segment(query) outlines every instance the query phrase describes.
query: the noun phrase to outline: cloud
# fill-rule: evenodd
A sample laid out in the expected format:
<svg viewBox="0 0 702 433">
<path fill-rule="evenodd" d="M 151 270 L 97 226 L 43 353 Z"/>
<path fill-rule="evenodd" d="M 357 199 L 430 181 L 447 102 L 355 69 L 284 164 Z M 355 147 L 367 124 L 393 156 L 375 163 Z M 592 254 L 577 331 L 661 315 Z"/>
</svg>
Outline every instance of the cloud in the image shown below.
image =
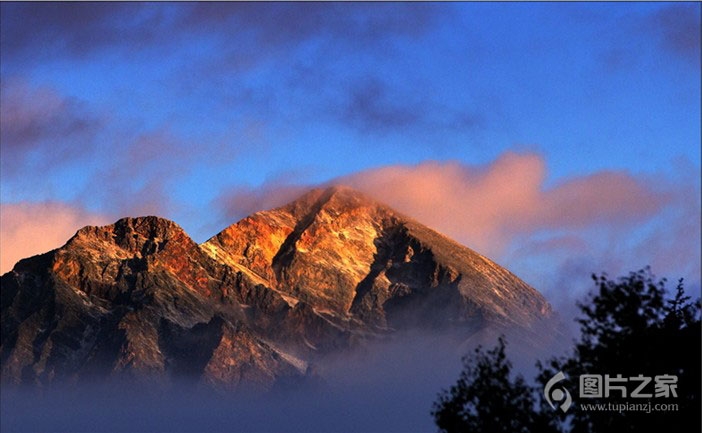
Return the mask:
<svg viewBox="0 0 702 433">
<path fill-rule="evenodd" d="M 213 94 L 215 101 L 236 100 L 238 111 L 243 103 L 247 112 L 270 117 L 272 113 L 289 118 L 305 113 L 305 120 L 315 120 L 332 112 L 336 121 L 365 133 L 384 133 L 404 130 L 409 126 L 431 130 L 438 127 L 463 130 L 480 124 L 480 117 L 470 110 L 445 110 L 429 89 L 419 85 L 410 92 L 418 97 L 409 100 L 404 90 L 394 88 L 390 79 L 383 80 L 374 68 L 369 73 L 365 63 L 391 62 L 400 41 L 416 41 L 441 24 L 451 23 L 451 6 L 430 4 L 282 3 L 217 3 L 198 2 L 174 4 L 136 3 L 87 3 L 3 4 L 2 41 L 3 58 L 9 65 L 25 61 L 46 64 L 54 60 L 74 60 L 103 54 L 128 56 L 127 62 L 142 54 L 152 58 L 155 48 L 166 62 L 174 61 L 179 65 L 174 73 L 169 67 L 163 70 L 158 78 L 188 98 Z M 223 116 L 232 107 L 219 107 L 214 116 Z M 349 68 L 348 64 L 358 64 L 359 68 Z M 197 50 L 186 48 L 197 43 Z"/>
<path fill-rule="evenodd" d="M 417 37 L 433 24 L 441 8 L 428 4 L 399 5 L 385 4 L 284 3 L 266 4 L 252 2 L 176 4 L 130 3 L 55 3 L 38 4 L 28 3 L 2 3 L 2 49 L 6 55 L 15 57 L 66 54 L 79 57 L 105 50 L 122 49 L 126 53 L 142 50 L 158 44 L 172 44 L 215 33 L 235 51 L 245 47 L 234 42 L 250 38 L 268 49 L 292 46 L 313 38 L 326 38 L 345 45 L 361 48 L 389 37 Z M 265 54 L 266 49 L 258 51 Z"/>
<path fill-rule="evenodd" d="M 636 178 L 625 172 L 604 171 L 570 180 L 544 193 L 540 213 L 541 222 L 547 226 L 566 227 L 584 227 L 601 222 L 606 223 L 624 224 L 642 220 L 656 213 L 669 200 L 668 193 L 656 190 L 644 180 Z"/>
<path fill-rule="evenodd" d="M 420 36 L 433 26 L 442 9 L 430 4 L 380 4 L 298 3 L 283 3 L 265 4 L 253 3 L 199 3 L 183 7 L 181 18 L 174 23 L 182 30 L 193 33 L 200 33 L 204 29 L 214 29 L 227 38 L 249 33 L 261 44 L 270 48 L 283 46 L 289 47 L 310 39 L 331 39 L 337 44 L 341 43 L 346 47 L 367 48 L 369 43 L 377 44 L 382 40 L 395 37 L 415 37 Z"/>
<path fill-rule="evenodd" d="M 144 131 L 126 132 L 120 138 L 112 137 L 110 146 L 106 146 L 106 153 L 95 160 L 101 169 L 88 172 L 76 195 L 80 201 L 104 209 L 111 214 L 122 216 L 156 215 L 178 221 L 185 215 L 200 222 L 209 220 L 203 216 L 204 208 L 202 197 L 209 197 L 213 188 L 223 175 L 222 170 L 230 171 L 242 151 L 237 146 L 239 142 L 244 142 L 250 137 L 245 133 L 219 136 L 215 134 L 202 141 L 177 134 L 177 126 L 167 122 L 158 127 Z"/>
<path fill-rule="evenodd" d="M 390 96 L 387 86 L 376 79 L 371 79 L 351 88 L 348 101 L 341 114 L 342 124 L 351 125 L 361 130 L 380 131 L 416 126 L 421 117 L 427 114 L 418 108 L 422 106 L 418 102 L 400 101 Z"/>
<path fill-rule="evenodd" d="M 113 215 L 126 216 L 154 214 L 175 219 L 175 214 L 188 203 L 177 198 L 178 189 L 191 182 L 198 182 L 204 189 L 212 181 L 206 176 L 191 177 L 195 169 L 202 168 L 215 170 L 233 161 L 239 153 L 237 146 L 254 141 L 253 132 L 234 124 L 228 130 L 209 133 L 203 137 L 181 137 L 172 122 L 165 121 L 153 128 L 145 129 L 137 122 L 94 113 L 90 106 L 77 99 L 60 94 L 56 89 L 48 86 L 34 86 L 21 79 L 13 78 L 3 79 L 0 108 L 0 173 L 3 188 L 12 202 L 17 193 L 34 195 L 36 201 L 61 194 L 61 200 L 76 200 L 90 207 L 100 208 Z"/>
<path fill-rule="evenodd" d="M 635 245 L 633 255 L 651 266 L 654 272 L 666 272 L 665 276 L 675 280 L 683 276 L 688 280 L 687 285 L 696 285 L 696 291 L 700 296 L 700 279 L 702 275 L 702 261 L 700 247 L 702 243 L 702 222 L 701 215 L 702 203 L 699 172 L 694 168 L 688 172 L 684 172 L 682 176 L 683 180 L 677 184 L 675 190 L 671 192 L 671 205 L 665 208 L 660 223 L 649 229 L 639 243 Z"/>
<path fill-rule="evenodd" d="M 646 29 L 657 37 L 664 48 L 687 59 L 695 61 L 695 65 L 699 68 L 700 50 L 700 34 L 701 30 L 700 17 L 702 6 L 698 3 L 692 3 L 686 4 L 677 3 L 668 5 L 652 14 L 646 23 Z"/>
<path fill-rule="evenodd" d="M 630 13 L 621 15 L 612 22 L 609 29 L 603 32 L 601 39 L 606 41 L 601 58 L 608 72 L 647 66 L 640 63 L 645 53 L 653 56 L 652 61 L 658 64 L 664 56 L 667 60 L 680 59 L 687 61 L 698 70 L 700 61 L 700 41 L 701 23 L 700 19 L 701 7 L 699 3 L 663 3 L 646 13 Z M 599 18 L 603 20 L 617 15 L 608 14 Z"/>
<path fill-rule="evenodd" d="M 167 387 L 134 386 L 133 382 L 110 380 L 85 380 L 77 386 L 54 385 L 38 394 L 33 389 L 3 386 L 0 405 L 3 415 L 0 426 L 4 431 L 54 432 L 59 431 L 94 431 L 98 425 L 103 433 L 132 431 L 195 432 L 206 430 L 213 433 L 237 431 L 251 433 L 277 432 L 282 433 L 366 433 L 371 432 L 400 433 L 430 431 L 435 429 L 430 412 L 432 404 L 440 391 L 454 383 L 461 370 L 460 357 L 470 349 L 460 345 L 461 340 L 442 334 L 417 333 L 369 343 L 361 351 L 340 353 L 323 367 L 323 379 L 285 385 L 266 394 L 217 392 L 193 383 L 176 381 Z M 509 345 L 508 352 L 512 361 L 518 363 Z"/>
<path fill-rule="evenodd" d="M 217 141 L 198 147 L 197 152 L 192 152 L 193 144 L 174 135 L 169 124 L 149 130 L 132 132 L 128 122 L 97 116 L 78 100 L 63 96 L 51 87 L 33 87 L 18 78 L 2 82 L 2 103 L 0 107 L 2 174 L 3 183 L 6 188 L 23 189 L 35 194 L 42 194 L 53 188 L 49 184 L 55 179 L 66 176 L 62 182 L 71 186 L 72 198 L 93 205 L 97 205 L 114 215 L 168 214 L 174 207 L 172 189 L 174 182 L 184 179 L 196 164 L 207 161 L 213 164 L 230 160 L 222 143 Z M 27 173 L 42 174 L 28 179 Z M 71 169 L 63 172 L 56 172 L 65 168 Z"/>
<path fill-rule="evenodd" d="M 102 126 L 102 120 L 86 110 L 84 106 L 77 100 L 63 96 L 50 87 L 31 87 L 20 79 L 2 80 L 0 112 L 0 139 L 2 155 L 2 170 L 4 176 L 13 175 L 27 171 L 42 171 L 66 162 L 82 154 L 91 148 L 91 140 Z"/>
<path fill-rule="evenodd" d="M 102 207 L 122 216 L 157 215 L 170 218 L 175 205 L 173 199 L 174 182 L 184 179 L 201 158 L 211 156 L 210 147 L 202 146 L 195 155 L 187 143 L 174 135 L 167 126 L 138 134 L 115 145 L 109 158 L 104 160 L 105 168 L 94 173 L 81 195 L 85 201 L 98 199 Z"/>
<path fill-rule="evenodd" d="M 77 57 L 83 57 L 101 49 L 123 46 L 152 39 L 158 34 L 158 28 L 153 21 L 150 22 L 144 14 L 161 8 L 137 3 L 109 3 L 95 2 L 73 3 L 50 2 L 44 3 L 4 3 L 0 6 L 2 14 L 1 22 L 2 48 L 4 56 L 21 59 L 35 59 L 67 54 Z"/>
<path fill-rule="evenodd" d="M 567 179 L 554 186 L 546 186 L 547 167 L 542 155 L 506 152 L 493 162 L 482 165 L 429 161 L 420 164 L 386 166 L 331 180 L 328 184 L 346 184 L 362 191 L 401 212 L 489 256 L 501 257 L 514 240 L 520 237 L 533 235 L 543 231 L 580 233 L 584 230 L 624 230 L 633 225 L 646 223 L 669 205 L 674 205 L 670 191 L 675 185 L 654 187 L 652 181 L 623 172 L 607 171 Z M 283 204 L 310 187 L 283 181 L 274 181 L 257 188 L 236 188 L 220 196 L 218 202 L 226 217 L 244 217 L 246 212 L 262 210 Z M 571 236 L 538 247 L 584 247 L 577 237 Z"/>
<path fill-rule="evenodd" d="M 111 222 L 107 217 L 89 212 L 81 208 L 58 202 L 22 202 L 0 205 L 0 274 L 9 271 L 18 260 L 46 252 L 61 246 L 79 229 L 87 225 L 103 225 Z"/>
<path fill-rule="evenodd" d="M 389 81 L 370 75 L 354 81 L 341 88 L 343 92 L 342 96 L 337 95 L 325 105 L 319 115 L 331 114 L 335 120 L 345 127 L 350 127 L 365 133 L 380 133 L 416 131 L 423 133 L 439 130 L 466 131 L 486 126 L 486 117 L 463 107 L 459 109 L 445 106 L 432 95 L 431 84 L 409 88 L 402 88 Z"/>
<path fill-rule="evenodd" d="M 592 273 L 606 272 L 612 276 L 624 275 L 648 265 L 660 276 L 675 280 L 683 276 L 693 293 L 700 291 L 701 257 L 699 246 L 702 239 L 700 232 L 700 192 L 699 177 L 694 170 L 681 170 L 675 175 L 656 174 L 636 176 L 624 171 L 602 171 L 587 175 L 567 178 L 551 186 L 546 184 L 547 167 L 542 155 L 507 152 L 487 165 L 471 165 L 454 162 L 427 162 L 412 166 L 390 166 L 366 171 L 333 181 L 351 185 L 427 225 L 490 257 L 511 270 L 541 291 L 568 320 L 577 312 L 573 307 L 575 300 L 581 299 L 592 287 L 589 277 Z"/>
<path fill-rule="evenodd" d="M 233 100 L 246 101 L 247 110 L 255 110 L 257 114 L 269 116 L 273 113 L 297 121 L 317 121 L 321 118 L 337 122 L 365 133 L 383 133 L 401 130 L 409 126 L 420 128 L 427 124 L 463 128 L 476 126 L 478 117 L 474 113 L 450 112 L 428 122 L 432 109 L 439 107 L 429 91 L 413 88 L 411 93 L 419 96 L 411 100 L 388 79 L 382 79 L 375 67 L 369 71 L 367 63 L 370 59 L 375 65 L 392 62 L 399 41 L 413 41 L 435 29 L 440 17 L 447 18 L 447 8 L 429 4 L 390 4 L 312 3 L 239 4 L 197 3 L 181 23 L 188 33 L 209 25 L 216 36 L 217 54 L 193 65 L 195 75 L 205 82 L 221 82 L 217 92 L 225 91 Z M 262 86 L 260 76 L 272 77 Z M 234 73 L 238 78 L 235 83 L 228 80 Z"/>
<path fill-rule="evenodd" d="M 416 165 L 396 165 L 367 170 L 332 180 L 325 184 L 345 184 L 362 191 L 401 212 L 471 247 L 490 255 L 500 256 L 515 237 L 547 230 L 576 230 L 606 227 L 619 228 L 646 222 L 662 210 L 672 199 L 668 189 L 654 188 L 651 182 L 624 172 L 606 171 L 568 179 L 552 187 L 547 187 L 545 183 L 547 171 L 543 157 L 537 154 L 522 154 L 506 152 L 493 162 L 483 165 L 471 165 L 454 162 L 427 161 Z M 291 200 L 311 186 L 292 183 L 279 179 L 257 187 L 237 187 L 222 194 L 217 200 L 226 217 L 245 217 L 247 213 L 279 206 Z M 582 245 L 572 238 L 558 245 Z"/>
<path fill-rule="evenodd" d="M 544 158 L 535 154 L 519 154 L 507 152 L 490 164 L 479 166 L 466 165 L 456 162 L 427 162 L 414 166 L 391 166 L 362 172 L 340 180 L 368 193 L 426 224 L 486 254 L 499 256 L 512 239 L 519 235 L 545 230 L 572 229 L 604 225 L 620 226 L 644 221 L 656 213 L 668 200 L 667 195 L 651 188 L 647 183 L 624 172 L 601 172 L 586 176 L 573 178 L 551 188 L 545 187 L 546 169 Z"/>
<path fill-rule="evenodd" d="M 291 183 L 289 179 L 306 177 L 304 173 L 295 173 L 289 172 L 282 176 L 276 177 L 257 187 L 249 186 L 238 186 L 228 189 L 213 200 L 212 206 L 219 211 L 221 218 L 212 226 L 215 230 L 219 230 L 247 216 L 259 211 L 268 210 L 282 206 L 294 200 L 309 190 L 312 186 L 299 183 Z"/>
</svg>

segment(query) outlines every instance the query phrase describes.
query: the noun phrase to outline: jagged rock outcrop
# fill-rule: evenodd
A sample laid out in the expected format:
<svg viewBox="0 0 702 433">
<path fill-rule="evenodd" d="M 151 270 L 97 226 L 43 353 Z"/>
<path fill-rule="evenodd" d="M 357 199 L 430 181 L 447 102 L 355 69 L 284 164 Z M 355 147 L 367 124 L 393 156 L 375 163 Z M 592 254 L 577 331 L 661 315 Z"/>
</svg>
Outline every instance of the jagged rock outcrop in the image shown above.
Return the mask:
<svg viewBox="0 0 702 433">
<path fill-rule="evenodd" d="M 241 297 L 247 283 L 236 279 L 226 267 L 214 261 L 173 222 L 154 217 L 122 219 L 110 226 L 82 228 L 64 247 L 43 255 L 20 261 L 11 272 L 2 276 L 2 339 L 0 347 L 3 381 L 43 383 L 98 375 L 135 377 L 151 381 L 168 381 L 174 377 L 195 376 L 212 383 L 225 382 L 229 384 L 250 381 L 263 386 L 271 386 L 279 375 L 302 374 L 262 340 L 247 330 L 245 323 L 249 321 Z M 258 372 L 251 375 L 246 369 Z"/>
<path fill-rule="evenodd" d="M 551 317 L 550 307 L 540 294 L 505 269 L 473 251 L 367 197 L 342 186 L 311 191 L 290 204 L 274 210 L 258 212 L 229 227 L 199 246 L 175 223 L 156 217 L 124 218 L 109 226 L 83 228 L 60 249 L 21 261 L 0 280 L 0 374 L 4 382 L 45 384 L 60 381 L 78 381 L 99 377 L 126 377 L 163 383 L 182 378 L 226 390 L 269 389 L 282 381 L 304 378 L 312 364 L 327 355 L 395 331 L 414 328 L 458 331 L 467 337 L 487 329 L 502 330 L 515 329 L 538 340 L 541 330 Z"/>
<path fill-rule="evenodd" d="M 331 315 L 358 319 L 383 327 L 393 318 L 426 317 L 430 322 L 474 320 L 479 316 L 494 323 L 527 327 L 550 314 L 550 307 L 539 293 L 508 271 L 488 259 L 440 234 L 348 188 L 334 187 L 324 190 L 314 190 L 289 205 L 274 210 L 259 212 L 229 227 L 202 245 L 213 258 L 248 273 L 258 282 L 277 291 L 292 303 L 303 301 Z M 391 320 L 398 326 L 403 326 L 403 320 Z"/>
</svg>

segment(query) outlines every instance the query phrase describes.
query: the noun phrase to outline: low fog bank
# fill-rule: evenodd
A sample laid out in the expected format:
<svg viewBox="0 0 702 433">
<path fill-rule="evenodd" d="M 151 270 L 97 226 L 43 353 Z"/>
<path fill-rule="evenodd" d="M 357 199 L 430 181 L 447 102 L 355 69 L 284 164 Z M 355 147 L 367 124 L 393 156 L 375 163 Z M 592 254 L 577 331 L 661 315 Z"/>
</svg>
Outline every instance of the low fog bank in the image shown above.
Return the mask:
<svg viewBox="0 0 702 433">
<path fill-rule="evenodd" d="M 2 387 L 0 403 L 0 430 L 4 433 L 21 432 L 278 432 L 370 433 L 375 432 L 431 432 L 436 430 L 429 412 L 438 393 L 454 383 L 461 369 L 461 358 L 478 342 L 490 347 L 490 335 L 467 341 L 456 336 L 417 333 L 398 336 L 390 341 L 373 343 L 351 353 L 336 356 L 317 366 L 317 374 L 321 379 L 308 384 L 298 384 L 263 395 L 233 395 L 182 384 L 163 389 L 148 388 L 143 385 L 106 383 L 78 386 L 57 386 L 43 390 Z M 518 370 L 532 367 L 536 357 L 525 356 L 514 360 Z"/>
</svg>

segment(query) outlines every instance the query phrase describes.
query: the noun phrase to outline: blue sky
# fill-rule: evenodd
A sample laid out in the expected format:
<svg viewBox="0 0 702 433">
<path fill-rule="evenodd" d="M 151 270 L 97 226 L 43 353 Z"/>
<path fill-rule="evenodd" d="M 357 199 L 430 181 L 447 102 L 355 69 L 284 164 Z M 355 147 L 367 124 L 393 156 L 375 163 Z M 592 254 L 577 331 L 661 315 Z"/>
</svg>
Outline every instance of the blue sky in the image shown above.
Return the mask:
<svg viewBox="0 0 702 433">
<path fill-rule="evenodd" d="M 563 287 L 575 275 L 586 281 L 591 272 L 623 273 L 651 264 L 660 276 L 685 277 L 698 289 L 700 278 L 700 3 L 1 3 L 1 137 L 2 272 L 9 270 L 16 259 L 57 247 L 83 224 L 109 223 L 125 215 L 157 214 L 177 221 L 199 243 L 248 213 L 282 203 L 310 186 L 342 181 L 369 193 L 506 265 L 553 299 L 583 291 Z"/>
</svg>

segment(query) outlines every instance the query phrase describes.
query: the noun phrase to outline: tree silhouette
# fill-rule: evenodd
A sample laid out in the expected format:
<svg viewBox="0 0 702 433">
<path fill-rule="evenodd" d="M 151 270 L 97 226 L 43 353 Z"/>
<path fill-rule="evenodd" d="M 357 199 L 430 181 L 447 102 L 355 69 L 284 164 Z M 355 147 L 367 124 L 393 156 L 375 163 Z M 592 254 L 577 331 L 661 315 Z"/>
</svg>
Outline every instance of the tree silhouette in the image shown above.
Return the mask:
<svg viewBox="0 0 702 433">
<path fill-rule="evenodd" d="M 431 412 L 441 432 L 541 432 L 566 431 L 576 433 L 635 432 L 700 432 L 700 381 L 701 355 L 700 300 L 690 301 L 680 280 L 672 297 L 667 292 L 665 279 L 657 280 L 648 267 L 616 280 L 609 279 L 606 274 L 592 276 L 596 287 L 585 302 L 577 304 L 583 316 L 577 319 L 581 334 L 570 355 L 549 360 L 545 365 L 538 363 L 537 386 L 530 388 L 521 376 L 511 379 L 511 365 L 504 352 L 505 342 L 501 337 L 497 347 L 486 352 L 481 348 L 476 349 L 474 356 L 464 358 L 464 368 L 456 384 L 440 395 Z M 625 395 L 620 390 L 607 397 L 585 398 L 579 395 L 579 377 L 587 374 L 626 378 Z M 566 379 L 558 385 L 570 390 L 574 404 L 566 411 L 551 408 L 542 397 L 545 385 L 560 371 Z M 639 392 L 645 398 L 635 398 L 630 394 L 641 382 L 640 377 L 653 378 L 664 375 L 677 377 L 675 395 L 659 396 L 653 380 Z M 651 404 L 651 410 L 587 410 L 586 404 Z M 675 404 L 677 410 L 656 410 L 655 404 Z"/>
<path fill-rule="evenodd" d="M 534 390 L 529 386 L 521 375 L 512 378 L 512 366 L 505 353 L 506 342 L 504 336 L 498 338 L 498 346 L 485 352 L 481 346 L 475 349 L 473 356 L 466 356 L 462 359 L 463 369 L 456 384 L 449 389 L 442 392 L 432 411 L 432 415 L 440 431 L 448 433 L 483 432 L 500 433 L 514 433 L 538 431 L 545 433 L 557 430 L 543 414 L 535 409 L 536 401 L 533 396 Z"/>
<path fill-rule="evenodd" d="M 645 386 L 640 393 L 651 397 L 635 398 L 630 394 L 642 381 L 635 379 L 628 383 L 626 397 L 619 390 L 609 397 L 595 398 L 577 398 L 574 410 L 569 411 L 570 431 L 574 433 L 588 433 L 614 431 L 623 432 L 700 431 L 700 371 L 701 365 L 700 300 L 693 302 L 685 295 L 682 280 L 678 282 L 674 296 L 669 299 L 665 279 L 656 280 L 649 267 L 616 280 L 609 279 L 606 274 L 592 276 L 597 290 L 589 296 L 589 301 L 578 304 L 583 316 L 578 319 L 581 335 L 570 356 L 550 360 L 547 367 L 540 366 L 539 382 L 544 383 L 558 371 L 563 371 L 571 380 L 568 386 L 574 391 L 579 388 L 578 377 L 584 374 L 597 374 L 623 378 L 648 377 L 667 375 L 677 376 L 677 397 L 656 397 L 654 381 Z M 652 407 L 650 412 L 628 410 L 624 411 L 610 410 L 586 411 L 577 405 L 624 402 L 639 404 L 678 404 L 677 410 L 657 411 Z"/>
</svg>

